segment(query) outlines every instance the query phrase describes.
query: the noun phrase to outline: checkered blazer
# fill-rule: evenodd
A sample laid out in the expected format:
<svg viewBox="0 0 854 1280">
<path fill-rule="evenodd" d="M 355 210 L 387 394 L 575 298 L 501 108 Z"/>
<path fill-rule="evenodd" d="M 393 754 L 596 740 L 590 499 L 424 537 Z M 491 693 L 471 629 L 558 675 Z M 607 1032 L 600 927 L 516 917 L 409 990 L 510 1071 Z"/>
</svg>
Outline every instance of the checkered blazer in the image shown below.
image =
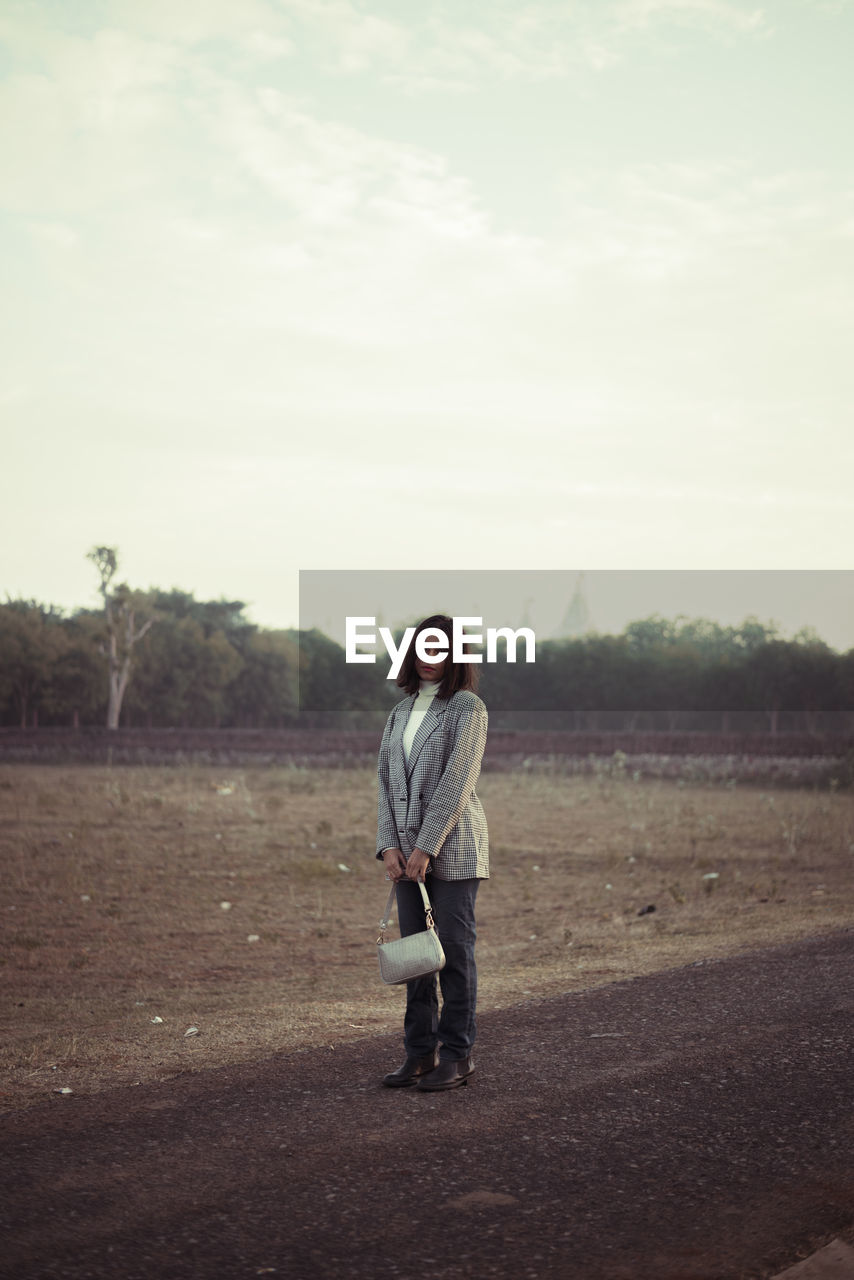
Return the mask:
<svg viewBox="0 0 854 1280">
<path fill-rule="evenodd" d="M 416 846 L 431 856 L 431 871 L 441 880 L 489 878 L 487 823 L 482 805 L 475 791 L 486 741 L 488 717 L 484 702 L 471 691 L 459 690 L 446 701 L 434 696 L 413 741 L 408 762 L 403 747 L 403 733 L 417 695 L 410 695 L 394 706 L 385 727 L 378 757 L 378 813 L 377 858 L 388 848 L 399 848 L 407 859 Z"/>
</svg>

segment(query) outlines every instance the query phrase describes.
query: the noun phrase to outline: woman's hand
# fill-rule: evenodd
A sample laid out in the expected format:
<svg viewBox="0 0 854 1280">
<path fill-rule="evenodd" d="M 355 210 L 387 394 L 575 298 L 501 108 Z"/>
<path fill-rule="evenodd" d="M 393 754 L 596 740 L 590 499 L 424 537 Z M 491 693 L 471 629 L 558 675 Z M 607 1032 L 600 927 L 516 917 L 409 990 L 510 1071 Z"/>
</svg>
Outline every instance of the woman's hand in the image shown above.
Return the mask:
<svg viewBox="0 0 854 1280">
<path fill-rule="evenodd" d="M 429 865 L 430 860 L 429 855 L 416 847 L 405 864 L 405 876 L 409 879 L 416 881 L 423 878 Z"/>
<path fill-rule="evenodd" d="M 383 851 L 383 860 L 389 878 L 396 883 L 404 877 L 406 870 L 406 861 L 401 850 L 397 848 L 390 848 Z"/>
</svg>

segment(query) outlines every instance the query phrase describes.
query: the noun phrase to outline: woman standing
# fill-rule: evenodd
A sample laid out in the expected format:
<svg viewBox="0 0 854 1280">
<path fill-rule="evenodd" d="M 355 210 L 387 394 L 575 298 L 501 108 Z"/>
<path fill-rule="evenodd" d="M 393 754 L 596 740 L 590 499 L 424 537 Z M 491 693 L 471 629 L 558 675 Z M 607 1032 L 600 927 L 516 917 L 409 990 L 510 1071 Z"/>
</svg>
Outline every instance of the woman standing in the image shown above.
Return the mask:
<svg viewBox="0 0 854 1280">
<path fill-rule="evenodd" d="M 452 660 L 452 618 L 436 614 L 419 623 L 396 681 L 409 694 L 391 710 L 383 735 L 378 758 L 378 817 L 377 858 L 384 862 L 388 878 L 395 882 L 401 937 L 425 928 L 424 907 L 417 881 L 430 872 L 429 891 L 436 928 L 447 960 L 438 975 L 443 1004 L 439 1015 L 436 973 L 408 982 L 404 1025 L 405 1063 L 382 1079 L 390 1087 L 415 1086 L 422 1090 L 444 1090 L 466 1084 L 474 1068 L 472 1053 L 476 1030 L 475 900 L 480 881 L 489 877 L 487 824 L 482 806 L 475 792 L 487 735 L 487 710 L 475 691 L 478 666 Z M 426 662 L 416 655 L 417 636 L 426 631 L 440 632 L 447 642 L 447 657 L 437 645 L 425 647 Z"/>
</svg>

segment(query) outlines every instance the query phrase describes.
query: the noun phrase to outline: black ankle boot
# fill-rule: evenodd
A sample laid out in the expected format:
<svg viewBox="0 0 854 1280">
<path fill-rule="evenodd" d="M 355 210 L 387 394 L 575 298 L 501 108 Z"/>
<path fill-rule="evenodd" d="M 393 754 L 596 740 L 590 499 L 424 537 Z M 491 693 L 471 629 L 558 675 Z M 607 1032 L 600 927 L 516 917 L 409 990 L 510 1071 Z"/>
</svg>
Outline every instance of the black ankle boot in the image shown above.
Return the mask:
<svg viewBox="0 0 854 1280">
<path fill-rule="evenodd" d="M 406 1087 L 415 1084 L 418 1079 L 431 1071 L 438 1065 L 438 1054 L 435 1050 L 432 1054 L 422 1057 L 407 1057 L 405 1063 L 395 1071 L 386 1075 L 382 1079 L 382 1084 L 391 1087 Z"/>
<path fill-rule="evenodd" d="M 474 1059 L 470 1056 L 456 1061 L 442 1061 L 435 1070 L 429 1073 L 423 1080 L 419 1079 L 417 1084 L 418 1090 L 431 1091 L 439 1091 L 466 1085 L 468 1078 L 474 1071 Z"/>
</svg>

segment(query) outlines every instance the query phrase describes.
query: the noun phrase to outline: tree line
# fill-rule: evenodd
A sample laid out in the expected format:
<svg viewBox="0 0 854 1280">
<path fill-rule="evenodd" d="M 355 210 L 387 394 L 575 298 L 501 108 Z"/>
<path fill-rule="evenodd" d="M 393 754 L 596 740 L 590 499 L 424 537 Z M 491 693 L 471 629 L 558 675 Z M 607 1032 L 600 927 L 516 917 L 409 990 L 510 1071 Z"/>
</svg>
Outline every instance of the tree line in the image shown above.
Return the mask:
<svg viewBox="0 0 854 1280">
<path fill-rule="evenodd" d="M 250 623 L 242 601 L 200 601 L 181 589 L 133 591 L 126 584 L 114 585 L 118 561 L 113 548 L 94 548 L 89 554 L 99 573 L 103 608 L 67 612 L 33 600 L 11 599 L 0 605 L 0 724 L 7 726 L 95 726 L 277 729 L 321 724 L 349 728 L 380 726 L 400 691 L 385 677 L 387 663 L 347 665 L 342 647 L 318 631 L 270 630 Z M 854 712 L 854 649 L 838 654 L 808 629 L 785 641 L 773 625 L 750 618 L 734 628 L 703 619 L 666 619 L 656 616 L 630 623 L 622 633 L 537 643 L 537 662 L 482 664 L 480 691 L 491 710 L 520 726 L 540 720 L 571 729 L 611 727 L 595 719 L 619 712 L 622 727 L 635 727 L 644 714 L 657 715 L 656 727 L 678 728 L 686 712 L 707 713 L 724 732 L 737 727 L 732 718 L 747 711 L 762 717 L 766 731 L 775 732 L 796 712 L 799 728 L 815 733 L 830 716 Z"/>
</svg>

